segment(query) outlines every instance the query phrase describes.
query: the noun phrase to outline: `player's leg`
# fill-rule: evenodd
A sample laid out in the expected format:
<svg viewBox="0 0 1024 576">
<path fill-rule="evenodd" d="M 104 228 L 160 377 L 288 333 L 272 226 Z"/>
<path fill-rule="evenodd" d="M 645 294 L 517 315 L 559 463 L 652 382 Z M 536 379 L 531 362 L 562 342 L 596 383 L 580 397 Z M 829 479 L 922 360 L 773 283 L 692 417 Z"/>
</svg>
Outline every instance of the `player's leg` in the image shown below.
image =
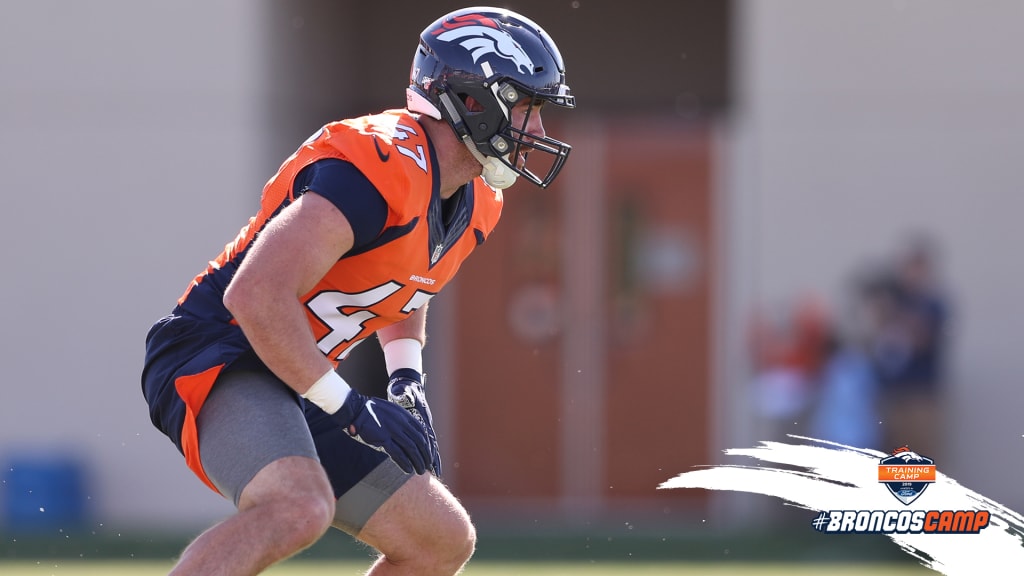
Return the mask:
<svg viewBox="0 0 1024 576">
<path fill-rule="evenodd" d="M 334 515 L 334 496 L 327 478 L 319 462 L 297 398 L 284 384 L 267 372 L 246 372 L 224 373 L 214 386 L 197 419 L 201 457 L 205 472 L 221 493 L 233 500 L 239 512 L 206 531 L 188 546 L 171 574 L 254 574 L 316 542 L 328 528 Z"/>
<path fill-rule="evenodd" d="M 466 511 L 442 483 L 430 474 L 407 475 L 385 455 L 351 440 L 318 409 L 307 404 L 306 413 L 322 464 L 327 471 L 338 499 L 333 525 L 377 549 L 383 554 L 368 574 L 375 575 L 398 574 L 432 575 L 436 574 L 451 575 L 457 573 L 472 555 L 475 544 L 475 530 Z"/>
<path fill-rule="evenodd" d="M 475 530 L 465 509 L 443 484 L 430 474 L 424 474 L 413 478 L 404 485 L 371 516 L 357 537 L 383 553 L 368 574 L 374 576 L 397 575 L 438 575 L 451 576 L 458 573 L 469 560 L 474 551 L 476 540 Z"/>
</svg>

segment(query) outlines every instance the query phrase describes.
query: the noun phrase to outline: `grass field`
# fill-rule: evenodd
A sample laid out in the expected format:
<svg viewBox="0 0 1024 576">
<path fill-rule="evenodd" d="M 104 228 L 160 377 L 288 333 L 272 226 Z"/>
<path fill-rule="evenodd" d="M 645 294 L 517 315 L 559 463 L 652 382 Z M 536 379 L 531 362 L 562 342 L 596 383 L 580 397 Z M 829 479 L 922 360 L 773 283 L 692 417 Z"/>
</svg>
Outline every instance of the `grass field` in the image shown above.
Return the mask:
<svg viewBox="0 0 1024 576">
<path fill-rule="evenodd" d="M 919 566 L 900 564 L 861 564 L 715 563 L 674 563 L 574 562 L 525 562 L 473 562 L 463 573 L 467 576 L 517 576 L 525 574 L 532 576 L 609 576 L 613 575 L 662 576 L 819 576 L 824 573 L 833 576 L 922 576 L 937 573 Z M 0 563 L 0 575 L 9 576 L 165 576 L 170 567 L 169 563 L 148 561 L 50 561 L 40 562 Z M 338 561 L 332 562 L 293 561 L 278 566 L 265 573 L 274 576 L 360 576 L 368 567 L 368 562 Z"/>
<path fill-rule="evenodd" d="M 639 531 L 605 524 L 588 530 L 510 527 L 501 530 L 485 524 L 474 557 L 464 574 L 468 576 L 608 576 L 612 575 L 663 576 L 822 576 L 925 576 L 938 574 L 917 564 L 885 537 L 870 535 L 854 538 L 824 538 L 802 523 L 789 527 L 782 525 L 769 532 L 693 533 L 669 530 L 659 525 Z M 71 532 L 26 534 L 0 533 L 0 576 L 163 576 L 194 534 L 109 530 Z M 333 530 L 299 556 L 266 572 L 272 576 L 362 576 L 368 568 L 376 552 Z"/>
</svg>

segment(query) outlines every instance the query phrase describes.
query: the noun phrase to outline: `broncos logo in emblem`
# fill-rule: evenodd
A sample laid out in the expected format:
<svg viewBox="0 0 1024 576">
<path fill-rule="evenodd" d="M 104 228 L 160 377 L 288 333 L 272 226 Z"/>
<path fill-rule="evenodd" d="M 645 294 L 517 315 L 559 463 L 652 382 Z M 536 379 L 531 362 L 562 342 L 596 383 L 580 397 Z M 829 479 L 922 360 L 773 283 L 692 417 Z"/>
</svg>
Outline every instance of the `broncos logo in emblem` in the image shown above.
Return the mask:
<svg viewBox="0 0 1024 576">
<path fill-rule="evenodd" d="M 469 51 L 475 64 L 486 55 L 493 54 L 513 62 L 519 70 L 526 74 L 533 74 L 535 67 L 534 63 L 518 43 L 507 32 L 482 23 L 467 23 L 442 32 L 437 36 L 440 41 L 457 43 Z"/>
</svg>

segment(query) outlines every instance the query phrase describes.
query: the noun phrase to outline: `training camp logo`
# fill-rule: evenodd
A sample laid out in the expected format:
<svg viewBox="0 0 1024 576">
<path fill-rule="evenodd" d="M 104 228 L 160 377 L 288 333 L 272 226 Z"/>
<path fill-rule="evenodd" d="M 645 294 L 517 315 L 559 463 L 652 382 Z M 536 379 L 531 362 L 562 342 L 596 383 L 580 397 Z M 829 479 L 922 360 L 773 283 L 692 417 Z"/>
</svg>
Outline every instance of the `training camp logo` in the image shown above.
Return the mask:
<svg viewBox="0 0 1024 576">
<path fill-rule="evenodd" d="M 918 510 L 898 509 L 894 510 L 839 510 L 821 511 L 812 522 L 812 527 L 819 532 L 830 533 L 887 534 L 976 534 L 989 525 L 990 513 L 984 510 Z M 936 468 L 933 460 L 911 451 L 907 445 L 894 450 L 891 455 L 880 459 L 878 466 L 878 480 L 903 506 L 908 506 L 922 495 L 929 485 L 936 481 Z"/>
<path fill-rule="evenodd" d="M 921 495 L 929 485 L 935 482 L 935 465 L 932 459 L 921 456 L 911 450 L 906 445 L 893 451 L 892 455 L 882 459 L 878 466 L 878 481 L 887 487 L 890 493 L 905 505 L 909 505 Z"/>
</svg>

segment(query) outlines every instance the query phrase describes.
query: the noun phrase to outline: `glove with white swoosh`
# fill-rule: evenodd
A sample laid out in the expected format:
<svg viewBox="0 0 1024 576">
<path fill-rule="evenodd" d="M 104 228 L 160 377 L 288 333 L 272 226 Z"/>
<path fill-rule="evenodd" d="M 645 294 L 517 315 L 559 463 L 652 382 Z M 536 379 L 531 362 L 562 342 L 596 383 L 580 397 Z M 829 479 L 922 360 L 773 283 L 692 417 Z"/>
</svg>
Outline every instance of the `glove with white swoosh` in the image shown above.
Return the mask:
<svg viewBox="0 0 1024 576">
<path fill-rule="evenodd" d="M 431 462 L 431 453 L 420 423 L 411 414 L 401 407 L 388 401 L 380 401 L 351 390 L 340 408 L 330 417 L 344 428 L 352 438 L 376 450 L 384 452 L 406 473 L 424 474 Z"/>
</svg>

